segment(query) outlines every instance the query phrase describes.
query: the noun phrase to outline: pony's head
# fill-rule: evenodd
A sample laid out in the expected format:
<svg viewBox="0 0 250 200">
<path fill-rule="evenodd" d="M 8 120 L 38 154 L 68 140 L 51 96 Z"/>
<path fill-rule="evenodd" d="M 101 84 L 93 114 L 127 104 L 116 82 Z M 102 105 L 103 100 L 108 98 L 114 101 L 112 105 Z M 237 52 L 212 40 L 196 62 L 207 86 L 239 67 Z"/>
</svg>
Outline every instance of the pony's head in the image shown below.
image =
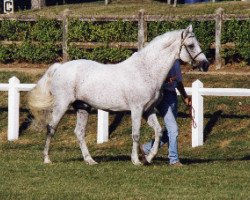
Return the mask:
<svg viewBox="0 0 250 200">
<path fill-rule="evenodd" d="M 192 68 L 197 68 L 201 71 L 207 71 L 209 66 L 209 63 L 206 57 L 202 51 L 196 38 L 193 32 L 193 30 L 192 25 L 189 25 L 186 29 L 182 31 L 181 36 L 181 44 L 179 52 L 179 57 L 182 61 L 190 63 L 194 67 Z"/>
</svg>

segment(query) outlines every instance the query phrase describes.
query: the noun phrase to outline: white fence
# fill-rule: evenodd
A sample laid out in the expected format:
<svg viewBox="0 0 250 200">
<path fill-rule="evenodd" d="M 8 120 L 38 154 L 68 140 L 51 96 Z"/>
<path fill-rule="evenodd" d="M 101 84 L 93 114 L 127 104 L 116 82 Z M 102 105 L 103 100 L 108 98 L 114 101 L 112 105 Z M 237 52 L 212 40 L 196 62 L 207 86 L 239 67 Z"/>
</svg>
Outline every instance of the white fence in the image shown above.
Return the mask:
<svg viewBox="0 0 250 200">
<path fill-rule="evenodd" d="M 188 94 L 188 95 L 192 95 L 192 107 L 193 105 L 192 113 L 196 126 L 192 126 L 192 147 L 203 145 L 203 126 L 204 122 L 203 109 L 203 96 L 250 96 L 250 89 L 232 88 L 203 88 L 203 83 L 198 80 L 192 83 L 192 87 L 185 88 Z M 0 91 L 8 91 L 8 140 L 10 141 L 17 140 L 19 135 L 19 115 L 20 95 L 20 91 L 28 91 L 35 87 L 35 84 L 20 84 L 20 81 L 15 77 L 9 78 L 9 84 L 0 84 Z M 97 139 L 97 143 L 102 143 L 108 141 L 108 129 L 109 123 L 108 116 L 109 118 L 109 113 L 98 109 L 98 122 Z"/>
</svg>

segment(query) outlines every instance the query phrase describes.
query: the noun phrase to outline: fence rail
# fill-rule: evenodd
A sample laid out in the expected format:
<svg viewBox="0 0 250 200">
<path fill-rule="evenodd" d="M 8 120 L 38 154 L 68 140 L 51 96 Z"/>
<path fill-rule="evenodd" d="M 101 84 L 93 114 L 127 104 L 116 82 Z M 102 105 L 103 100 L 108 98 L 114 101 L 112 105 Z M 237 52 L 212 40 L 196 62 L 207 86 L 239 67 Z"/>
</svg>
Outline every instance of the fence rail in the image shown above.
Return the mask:
<svg viewBox="0 0 250 200">
<path fill-rule="evenodd" d="M 63 57 L 63 61 L 67 61 L 69 58 L 68 51 L 68 47 L 75 44 L 76 46 L 86 48 L 94 48 L 103 46 L 123 48 L 140 49 L 147 44 L 147 22 L 158 21 L 174 21 L 183 19 L 188 20 L 195 21 L 193 20 L 202 21 L 215 21 L 215 45 L 210 44 L 215 47 L 215 60 L 216 68 L 220 69 L 222 64 L 221 53 L 221 48 L 224 46 L 221 44 L 222 26 L 222 22 L 226 20 L 230 20 L 234 19 L 239 20 L 246 20 L 250 19 L 250 16 L 247 14 L 224 14 L 222 9 L 220 8 L 216 10 L 215 14 L 202 15 L 180 16 L 147 15 L 143 9 L 139 11 L 138 15 L 122 16 L 107 16 L 109 15 L 101 16 L 86 16 L 80 15 L 76 16 L 72 16 L 69 10 L 65 10 L 62 14 L 52 17 L 47 16 L 41 18 L 50 19 L 54 19 L 62 21 L 63 31 L 63 38 L 61 42 L 55 42 L 56 45 L 61 44 L 62 46 Z M 93 22 L 96 21 L 100 21 L 104 22 L 121 20 L 124 21 L 133 21 L 138 22 L 138 38 L 137 42 L 112 42 L 108 44 L 91 42 L 68 42 L 68 36 L 69 18 L 75 19 L 74 18 L 78 19 L 82 21 L 89 21 Z M 17 16 L 9 15 L 0 15 L 0 21 L 7 20 L 30 21 L 35 21 L 39 20 L 42 16 L 24 15 L 15 15 Z M 11 41 L 0 41 L 0 44 L 7 45 L 11 44 Z M 21 44 L 21 42 L 14 42 L 17 44 Z"/>
<path fill-rule="evenodd" d="M 187 87 L 185 88 L 188 94 L 188 95 L 192 95 L 192 107 L 193 105 L 192 113 L 193 119 L 195 122 L 196 126 L 192 126 L 192 147 L 203 145 L 203 126 L 204 122 L 203 105 L 203 96 L 250 96 L 250 89 L 236 88 L 203 88 L 203 83 L 198 80 L 192 83 L 192 87 Z M 17 140 L 19 136 L 19 115 L 20 95 L 20 91 L 30 91 L 36 84 L 20 84 L 20 80 L 15 77 L 9 78 L 9 84 L 0 84 L 0 91 L 8 91 L 8 140 L 10 141 Z M 108 141 L 109 135 L 108 129 L 109 123 L 109 113 L 98 109 L 97 143 L 102 143 Z"/>
<path fill-rule="evenodd" d="M 150 15 L 144 14 L 144 18 L 146 22 L 155 21 L 176 21 L 182 19 L 192 20 L 205 21 L 211 21 L 215 20 L 216 14 L 196 15 L 189 15 L 183 16 L 179 15 L 175 16 L 161 15 Z M 82 21 L 93 21 L 91 22 L 100 21 L 115 21 L 119 20 L 126 21 L 138 21 L 139 17 L 139 15 L 116 15 L 118 16 L 112 15 L 99 16 L 87 15 L 76 15 L 70 18 L 74 18 L 78 19 Z M 26 15 L 20 15 L 16 14 L 14 15 L 10 15 L 0 14 L 0 21 L 5 20 L 29 21 L 36 21 L 42 18 L 49 19 L 54 19 L 60 21 L 64 20 L 63 19 L 63 15 L 48 16 Z M 226 20 L 230 20 L 234 19 L 239 20 L 246 20 L 250 18 L 248 14 L 223 14 L 223 19 Z"/>
</svg>

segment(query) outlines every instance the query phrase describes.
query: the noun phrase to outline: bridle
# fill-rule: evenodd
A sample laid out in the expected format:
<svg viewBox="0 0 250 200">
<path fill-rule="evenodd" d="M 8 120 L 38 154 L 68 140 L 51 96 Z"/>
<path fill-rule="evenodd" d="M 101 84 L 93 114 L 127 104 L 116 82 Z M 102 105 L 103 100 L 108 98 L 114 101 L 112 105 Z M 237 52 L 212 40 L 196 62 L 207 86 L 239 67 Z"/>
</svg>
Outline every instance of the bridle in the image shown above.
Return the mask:
<svg viewBox="0 0 250 200">
<path fill-rule="evenodd" d="M 192 35 L 188 37 L 186 35 L 185 39 L 183 35 L 184 34 L 184 30 L 181 35 L 181 45 L 179 51 L 179 57 L 180 59 L 180 55 L 183 45 L 184 47 L 188 53 L 192 61 L 191 60 L 191 64 L 193 67 L 197 67 L 193 64 L 195 63 L 195 59 L 201 54 L 204 52 L 201 51 L 193 57 L 190 52 L 188 48 L 184 43 L 184 42 L 187 38 L 191 38 L 196 36 Z"/>
</svg>

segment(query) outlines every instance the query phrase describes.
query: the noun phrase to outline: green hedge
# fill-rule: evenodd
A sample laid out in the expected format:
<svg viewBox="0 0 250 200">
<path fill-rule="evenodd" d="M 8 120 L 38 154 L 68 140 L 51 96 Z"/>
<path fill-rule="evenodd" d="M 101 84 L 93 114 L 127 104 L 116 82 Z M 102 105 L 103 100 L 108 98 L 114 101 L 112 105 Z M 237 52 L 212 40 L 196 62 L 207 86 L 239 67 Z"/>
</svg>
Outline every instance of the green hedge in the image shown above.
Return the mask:
<svg viewBox="0 0 250 200">
<path fill-rule="evenodd" d="M 62 38 L 62 22 L 54 20 L 49 20 L 41 19 L 36 22 L 25 22 L 6 20 L 0 22 L 0 40 L 15 41 L 23 41 L 22 45 L 13 44 L 8 46 L 0 45 L 0 62 L 22 61 L 29 62 L 42 62 L 53 63 L 62 59 L 62 48 L 61 44 Z M 69 33 L 68 38 L 69 42 L 103 42 L 104 46 L 94 49 L 82 49 L 69 44 L 69 52 L 70 59 L 76 59 L 85 58 L 95 60 L 101 62 L 109 62 L 114 63 L 122 61 L 131 55 L 136 50 L 113 48 L 106 48 L 109 42 L 137 42 L 138 27 L 137 22 L 122 21 L 110 22 L 85 22 L 74 19 L 70 19 L 69 24 Z M 151 41 L 156 36 L 171 30 L 186 28 L 189 24 L 193 25 L 195 33 L 201 45 L 203 50 L 211 60 L 214 56 L 214 50 L 209 47 L 214 43 L 215 25 L 215 21 L 198 21 L 180 20 L 172 22 L 148 22 L 148 41 Z M 233 20 L 223 22 L 222 43 L 234 42 L 236 46 L 234 49 L 223 49 L 223 56 L 227 62 L 234 61 L 243 61 L 250 62 L 250 55 L 249 51 L 250 47 L 250 20 L 241 21 Z"/>
<path fill-rule="evenodd" d="M 111 22 L 85 22 L 73 19 L 74 20 L 70 20 L 69 27 L 69 33 L 68 38 L 69 42 L 103 42 L 104 44 L 102 48 L 89 49 L 85 49 L 77 48 L 71 45 L 68 52 L 71 59 L 80 59 L 82 58 L 94 60 L 104 63 L 110 62 L 111 63 L 115 63 L 120 62 L 131 56 L 134 51 L 129 49 L 107 48 L 107 44 L 110 42 L 136 42 L 138 33 L 138 27 L 136 22 L 125 22 L 121 21 Z"/>
<path fill-rule="evenodd" d="M 222 43 L 232 42 L 236 44 L 234 49 L 224 49 L 223 53 L 223 57 L 226 58 L 226 61 L 237 61 L 244 60 L 249 63 L 250 63 L 250 20 L 244 21 L 231 20 L 229 21 L 224 22 L 224 24 L 222 32 Z"/>
<path fill-rule="evenodd" d="M 138 31 L 137 22 L 124 22 L 120 20 L 115 22 L 85 22 L 77 20 L 70 20 L 69 27 L 69 41 L 95 42 L 136 42 L 137 40 Z"/>
<path fill-rule="evenodd" d="M 53 20 L 47 20 L 41 19 L 36 22 L 25 22 L 5 20 L 0 22 L 0 39 L 10 41 L 23 41 L 22 45 L 18 45 L 14 44 L 9 46 L 0 45 L 0 62 L 7 62 L 15 60 L 19 61 L 32 62 L 48 62 L 48 63 L 57 61 L 61 55 L 61 45 L 54 44 L 57 41 L 61 41 L 62 39 L 61 22 Z M 31 42 L 38 42 L 37 44 Z"/>
</svg>

